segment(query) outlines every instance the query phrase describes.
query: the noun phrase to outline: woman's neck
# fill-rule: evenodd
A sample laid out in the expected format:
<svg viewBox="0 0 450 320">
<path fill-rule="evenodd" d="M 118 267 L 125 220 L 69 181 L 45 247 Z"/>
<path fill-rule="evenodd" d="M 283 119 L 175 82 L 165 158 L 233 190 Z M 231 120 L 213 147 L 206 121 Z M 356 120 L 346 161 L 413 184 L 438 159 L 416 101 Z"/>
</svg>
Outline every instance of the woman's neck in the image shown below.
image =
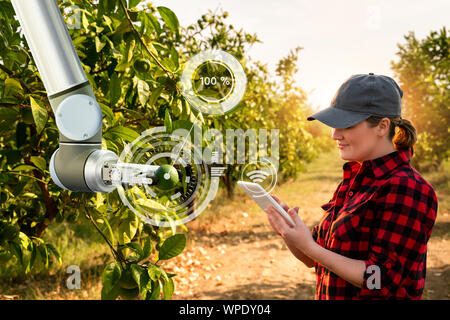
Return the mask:
<svg viewBox="0 0 450 320">
<path fill-rule="evenodd" d="M 386 155 L 396 151 L 396 150 L 392 143 L 388 144 L 383 145 L 381 148 L 376 148 L 376 150 L 368 156 L 367 157 L 366 159 L 360 160 L 356 160 L 360 165 L 364 162 L 362 161 L 371 160 L 372 160 Z"/>
</svg>

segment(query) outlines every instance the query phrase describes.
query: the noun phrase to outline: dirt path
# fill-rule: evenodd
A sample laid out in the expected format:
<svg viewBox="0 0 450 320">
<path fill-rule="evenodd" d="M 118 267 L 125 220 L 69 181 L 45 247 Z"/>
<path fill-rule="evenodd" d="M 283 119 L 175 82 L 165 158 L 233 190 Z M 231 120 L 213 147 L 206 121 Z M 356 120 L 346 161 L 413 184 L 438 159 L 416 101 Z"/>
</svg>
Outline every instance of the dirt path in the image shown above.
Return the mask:
<svg viewBox="0 0 450 320">
<path fill-rule="evenodd" d="M 311 299 L 314 295 L 315 276 L 313 270 L 303 266 L 290 253 L 276 234 L 270 231 L 266 224 L 258 224 L 253 221 L 249 221 L 248 230 L 242 231 L 229 231 L 207 234 L 196 239 L 192 246 L 180 259 L 184 263 L 184 267 L 177 267 L 174 261 L 173 271 L 179 273 L 176 292 L 174 299 Z"/>
<path fill-rule="evenodd" d="M 271 229 L 266 217 L 250 199 L 238 195 L 235 200 L 219 207 L 214 212 L 210 210 L 189 224 L 189 240 L 188 247 L 183 254 L 164 266 L 177 274 L 176 281 L 176 289 L 173 299 L 314 299 L 315 278 L 314 269 L 309 269 L 296 259 L 285 246 L 283 242 Z M 340 180 L 342 161 L 336 159 L 331 155 L 323 155 L 318 161 L 308 166 L 308 171 L 300 176 L 295 182 L 286 183 L 274 192 L 289 204 L 300 205 L 300 215 L 305 223 L 310 227 L 317 223 L 322 213 L 320 205 L 328 201 Z M 447 195 L 442 195 L 439 200 L 443 202 L 432 238 L 429 243 L 427 269 L 427 278 L 424 299 L 450 299 L 450 224 Z M 216 208 L 217 204 L 213 204 L 211 208 Z"/>
</svg>

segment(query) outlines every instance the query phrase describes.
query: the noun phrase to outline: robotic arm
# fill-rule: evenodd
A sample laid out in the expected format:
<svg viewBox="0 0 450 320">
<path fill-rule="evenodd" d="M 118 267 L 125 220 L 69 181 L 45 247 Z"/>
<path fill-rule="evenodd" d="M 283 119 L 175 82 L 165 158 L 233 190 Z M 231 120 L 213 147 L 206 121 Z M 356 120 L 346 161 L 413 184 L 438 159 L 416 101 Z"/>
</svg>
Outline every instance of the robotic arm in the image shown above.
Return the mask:
<svg viewBox="0 0 450 320">
<path fill-rule="evenodd" d="M 162 167 L 150 165 L 118 163 L 119 158 L 114 152 L 101 149 L 102 141 L 102 112 L 79 60 L 56 0 L 12 0 L 12 3 L 46 90 L 50 104 L 54 112 L 56 122 L 59 132 L 59 148 L 53 153 L 50 163 L 50 173 L 53 180 L 59 187 L 72 191 L 108 193 L 114 190 L 119 183 L 140 184 L 158 184 L 157 177 L 166 177 L 156 172 Z"/>
</svg>

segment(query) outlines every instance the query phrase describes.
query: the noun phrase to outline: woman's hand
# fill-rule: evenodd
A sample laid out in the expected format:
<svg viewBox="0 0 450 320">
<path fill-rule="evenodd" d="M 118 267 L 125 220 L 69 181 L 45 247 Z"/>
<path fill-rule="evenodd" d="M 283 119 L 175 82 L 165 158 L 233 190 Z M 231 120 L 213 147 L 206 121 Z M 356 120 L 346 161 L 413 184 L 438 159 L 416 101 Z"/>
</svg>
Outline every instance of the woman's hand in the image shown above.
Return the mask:
<svg viewBox="0 0 450 320">
<path fill-rule="evenodd" d="M 298 215 L 298 207 L 290 208 L 286 203 L 280 203 L 280 201 L 276 196 L 272 196 L 290 216 L 296 225 L 293 228 L 286 220 L 272 205 L 265 210 L 268 215 L 268 220 L 272 227 L 284 240 L 289 248 L 296 248 L 306 253 L 308 250 L 315 242 L 309 229 L 303 222 Z"/>
</svg>

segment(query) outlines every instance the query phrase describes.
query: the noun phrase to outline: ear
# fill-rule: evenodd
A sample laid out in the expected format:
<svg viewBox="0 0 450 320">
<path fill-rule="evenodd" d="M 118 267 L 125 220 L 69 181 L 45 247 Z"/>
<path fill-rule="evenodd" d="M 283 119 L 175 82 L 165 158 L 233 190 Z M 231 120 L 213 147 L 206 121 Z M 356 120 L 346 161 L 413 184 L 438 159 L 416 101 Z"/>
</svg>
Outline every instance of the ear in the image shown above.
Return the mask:
<svg viewBox="0 0 450 320">
<path fill-rule="evenodd" d="M 389 118 L 383 118 L 379 123 L 377 127 L 377 131 L 379 136 L 383 136 L 389 133 L 390 124 L 391 122 Z"/>
</svg>

